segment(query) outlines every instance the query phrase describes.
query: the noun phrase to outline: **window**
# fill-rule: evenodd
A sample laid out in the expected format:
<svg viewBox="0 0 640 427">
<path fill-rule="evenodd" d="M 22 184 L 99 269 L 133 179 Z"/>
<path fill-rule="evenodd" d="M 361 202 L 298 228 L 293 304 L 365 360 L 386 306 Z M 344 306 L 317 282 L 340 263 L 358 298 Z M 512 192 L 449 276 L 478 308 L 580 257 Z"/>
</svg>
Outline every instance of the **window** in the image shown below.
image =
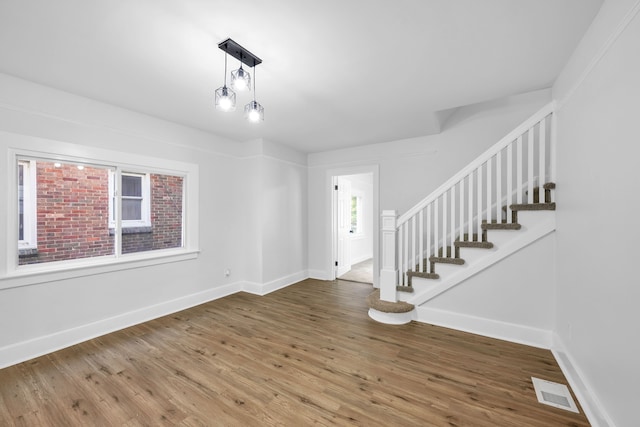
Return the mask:
<svg viewBox="0 0 640 427">
<path fill-rule="evenodd" d="M 95 147 L 91 144 L 81 145 L 31 136 L 0 132 L 0 145 L 8 147 L 2 155 L 9 162 L 0 171 L 0 185 L 5 185 L 7 198 L 1 206 L 0 224 L 8 233 L 0 258 L 0 289 L 39 283 L 53 283 L 65 279 L 195 259 L 199 252 L 199 173 L 197 164 L 171 159 Z M 146 219 L 148 227 L 127 226 L 127 221 Z M 130 200 L 131 211 L 126 213 L 127 220 L 122 221 L 123 200 Z M 118 184 L 120 194 L 110 194 L 114 181 Z M 115 215 L 116 222 L 109 221 Z"/>
<path fill-rule="evenodd" d="M 24 219 L 25 221 L 24 212 L 24 202 L 25 170 L 26 168 L 25 163 L 22 162 L 18 164 L 18 199 L 19 221 L 19 235 L 18 239 L 20 243 L 24 241 Z"/>
<path fill-rule="evenodd" d="M 26 255 L 30 253 L 32 249 L 36 247 L 36 236 L 35 199 L 34 195 L 35 185 L 35 164 L 31 161 L 18 161 L 18 246 L 20 253 Z"/>
<path fill-rule="evenodd" d="M 362 196 L 356 195 L 351 197 L 351 233 L 356 234 L 363 234 L 363 226 L 362 221 L 363 215 L 362 208 L 363 210 L 362 200 Z"/>
<path fill-rule="evenodd" d="M 139 174 L 127 172 L 121 174 L 122 228 L 141 227 L 151 227 L 150 210 L 150 174 Z M 111 228 L 115 228 L 116 191 L 115 172 L 109 173 L 109 199 L 110 203 L 109 214 L 109 224 Z"/>
<path fill-rule="evenodd" d="M 178 174 L 122 171 L 117 165 L 85 164 L 69 161 L 16 157 L 17 185 L 18 266 L 91 258 L 118 257 L 125 254 L 183 247 L 183 207 L 184 177 Z M 121 219 L 120 224 L 115 220 L 119 215 Z M 118 198 L 118 188 L 122 194 Z"/>
<path fill-rule="evenodd" d="M 19 265 L 43 263 L 57 261 L 113 255 L 115 252 L 113 236 L 109 236 L 107 225 L 108 168 L 93 166 L 44 160 L 18 159 L 19 178 L 18 182 L 19 206 L 22 205 L 22 219 L 18 226 L 24 230 L 27 224 L 38 223 L 37 232 L 29 242 L 30 252 L 19 251 Z M 28 185 L 22 179 L 22 203 L 20 199 L 20 169 L 24 172 L 33 170 L 36 179 Z M 27 194 L 35 200 L 32 209 L 26 209 Z M 25 246 L 26 241 L 19 239 L 18 246 Z"/>
<path fill-rule="evenodd" d="M 128 221 L 143 221 L 143 201 L 145 207 L 148 206 L 148 199 L 142 197 L 142 190 L 143 186 L 142 181 L 145 176 L 122 174 L 122 218 L 123 222 Z M 148 189 L 148 183 L 145 184 L 145 189 Z"/>
</svg>

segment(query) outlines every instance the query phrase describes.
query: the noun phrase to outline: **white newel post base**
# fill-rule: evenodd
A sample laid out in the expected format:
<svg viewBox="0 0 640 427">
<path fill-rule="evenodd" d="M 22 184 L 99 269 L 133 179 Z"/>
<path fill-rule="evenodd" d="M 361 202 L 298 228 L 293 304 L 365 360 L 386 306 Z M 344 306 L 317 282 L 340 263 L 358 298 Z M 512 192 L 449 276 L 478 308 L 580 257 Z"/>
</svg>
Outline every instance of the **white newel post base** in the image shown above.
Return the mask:
<svg viewBox="0 0 640 427">
<path fill-rule="evenodd" d="M 382 243 L 381 241 L 382 255 L 380 277 L 380 299 L 384 301 L 393 302 L 397 302 L 397 295 L 396 291 L 398 272 L 396 265 L 396 225 L 397 215 L 395 210 L 384 210 L 381 215 L 382 231 Z"/>
<path fill-rule="evenodd" d="M 397 302 L 396 283 L 397 274 L 397 270 L 387 270 L 383 269 L 380 273 L 380 299 L 384 301 Z"/>
<path fill-rule="evenodd" d="M 401 313 L 388 313 L 376 310 L 371 308 L 368 313 L 369 317 L 378 322 L 391 325 L 400 325 L 405 324 L 410 322 L 414 319 L 415 315 L 415 309 L 409 312 Z"/>
</svg>

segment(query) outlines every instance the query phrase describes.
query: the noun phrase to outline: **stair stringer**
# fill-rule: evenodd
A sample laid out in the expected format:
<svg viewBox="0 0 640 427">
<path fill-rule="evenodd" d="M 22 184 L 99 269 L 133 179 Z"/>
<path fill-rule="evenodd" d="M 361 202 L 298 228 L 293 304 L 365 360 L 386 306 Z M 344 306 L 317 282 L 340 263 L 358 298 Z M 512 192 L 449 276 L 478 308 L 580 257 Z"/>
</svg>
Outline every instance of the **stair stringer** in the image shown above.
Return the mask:
<svg viewBox="0 0 640 427">
<path fill-rule="evenodd" d="M 418 306 L 448 291 L 457 285 L 538 240 L 555 231 L 556 227 L 556 218 L 554 210 L 546 212 L 532 212 L 522 220 L 523 227 L 516 231 L 500 231 L 500 233 L 509 233 L 513 235 L 497 243 L 493 250 L 489 251 L 485 255 L 458 267 L 458 272 L 450 273 L 440 279 L 434 284 L 429 279 L 413 278 L 415 282 L 432 284 L 425 291 L 417 293 L 408 298 L 402 298 L 408 303 Z M 497 231 L 490 229 L 487 240 L 491 241 L 491 234 Z M 461 257 L 464 258 L 464 248 L 461 248 Z M 416 283 L 415 289 L 420 288 L 420 284 Z M 521 211 L 520 216 L 525 217 Z"/>
</svg>

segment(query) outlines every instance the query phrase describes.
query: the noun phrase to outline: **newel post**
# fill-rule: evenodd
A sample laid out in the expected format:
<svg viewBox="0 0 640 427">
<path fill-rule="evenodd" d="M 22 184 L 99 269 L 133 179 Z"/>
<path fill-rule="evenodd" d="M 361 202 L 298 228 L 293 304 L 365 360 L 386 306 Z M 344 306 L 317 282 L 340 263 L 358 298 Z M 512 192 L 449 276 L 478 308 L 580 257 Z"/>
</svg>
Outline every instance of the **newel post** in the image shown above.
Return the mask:
<svg viewBox="0 0 640 427">
<path fill-rule="evenodd" d="M 384 210 L 381 215 L 382 233 L 381 245 L 382 253 L 380 277 L 380 299 L 386 301 L 397 302 L 396 293 L 396 289 L 398 273 L 396 262 L 397 258 L 396 253 L 396 225 L 397 215 L 395 210 Z"/>
</svg>

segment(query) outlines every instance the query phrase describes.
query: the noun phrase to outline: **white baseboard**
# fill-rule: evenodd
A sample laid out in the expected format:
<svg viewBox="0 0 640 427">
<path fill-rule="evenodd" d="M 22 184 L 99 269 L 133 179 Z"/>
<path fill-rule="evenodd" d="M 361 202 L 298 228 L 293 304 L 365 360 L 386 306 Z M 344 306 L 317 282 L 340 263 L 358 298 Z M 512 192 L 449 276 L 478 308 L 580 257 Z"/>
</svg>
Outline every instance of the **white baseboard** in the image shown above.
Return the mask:
<svg viewBox="0 0 640 427">
<path fill-rule="evenodd" d="M 13 344 L 0 348 L 0 369 L 31 359 L 122 329 L 223 297 L 242 291 L 262 296 L 305 279 L 309 277 L 308 271 L 304 270 L 263 284 L 252 282 L 237 282 L 194 294 L 189 295 L 155 305 L 146 307 L 112 317 L 48 335 Z"/>
<path fill-rule="evenodd" d="M 242 290 L 246 292 L 262 296 L 306 279 L 310 277 L 308 271 L 304 270 L 263 284 L 261 284 L 254 282 L 243 282 L 242 286 Z"/>
<path fill-rule="evenodd" d="M 431 308 L 420 306 L 416 308 L 416 316 L 415 320 L 421 322 L 463 331 L 489 337 L 546 349 L 550 349 L 552 342 L 552 333 L 549 331 L 522 325 L 499 321 Z"/>
<path fill-rule="evenodd" d="M 242 283 L 233 283 L 212 289 L 189 295 L 115 316 L 105 319 L 48 335 L 13 344 L 0 348 L 0 369 L 9 366 L 65 348 L 84 341 L 157 318 L 236 293 L 242 289 Z"/>
<path fill-rule="evenodd" d="M 313 279 L 320 280 L 333 280 L 331 279 L 330 278 L 330 273 L 324 270 L 308 270 L 308 277 Z"/>
<path fill-rule="evenodd" d="M 593 388 L 588 383 L 585 376 L 581 372 L 574 360 L 566 348 L 561 338 L 554 332 L 553 337 L 552 352 L 562 371 L 569 383 L 591 425 L 595 427 L 611 427 L 615 425 L 606 412 L 596 395 L 592 393 Z"/>
</svg>

